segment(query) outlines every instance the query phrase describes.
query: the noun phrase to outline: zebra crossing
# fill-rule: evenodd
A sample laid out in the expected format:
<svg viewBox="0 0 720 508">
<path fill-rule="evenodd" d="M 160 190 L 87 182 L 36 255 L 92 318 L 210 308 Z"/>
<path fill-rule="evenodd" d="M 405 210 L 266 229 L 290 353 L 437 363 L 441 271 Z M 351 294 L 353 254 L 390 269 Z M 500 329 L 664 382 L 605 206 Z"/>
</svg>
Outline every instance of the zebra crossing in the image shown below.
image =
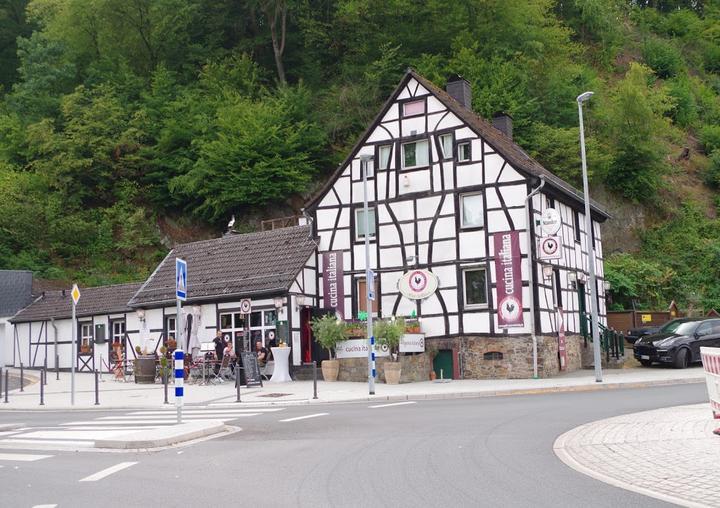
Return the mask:
<svg viewBox="0 0 720 508">
<path fill-rule="evenodd" d="M 110 439 L 129 433 L 172 426 L 176 423 L 176 413 L 175 408 L 130 411 L 125 413 L 102 416 L 92 419 L 65 422 L 50 426 L 39 426 L 18 428 L 11 431 L 0 432 L 0 450 L 9 448 L 39 450 L 54 449 L 58 450 L 92 448 L 98 439 Z M 218 420 L 227 423 L 278 412 L 286 409 L 281 407 L 263 408 L 240 408 L 222 405 L 210 405 L 206 406 L 188 406 L 183 409 L 183 422 Z"/>
</svg>

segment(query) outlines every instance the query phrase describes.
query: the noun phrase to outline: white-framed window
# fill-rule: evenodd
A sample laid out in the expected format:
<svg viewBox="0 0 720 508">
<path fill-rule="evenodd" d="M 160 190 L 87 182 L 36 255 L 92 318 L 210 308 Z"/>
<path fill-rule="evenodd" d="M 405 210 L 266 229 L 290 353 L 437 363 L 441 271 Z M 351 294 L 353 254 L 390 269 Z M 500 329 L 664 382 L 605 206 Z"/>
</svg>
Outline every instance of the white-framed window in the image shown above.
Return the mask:
<svg viewBox="0 0 720 508">
<path fill-rule="evenodd" d="M 82 322 L 79 324 L 80 328 L 80 345 L 91 348 L 93 343 L 93 326 L 92 322 Z"/>
<path fill-rule="evenodd" d="M 392 145 L 383 145 L 378 148 L 379 164 L 379 169 L 389 169 L 391 160 L 392 149 Z"/>
<path fill-rule="evenodd" d="M 371 158 L 371 160 L 364 161 L 360 160 L 361 179 L 363 176 L 362 172 L 364 169 L 367 173 L 367 177 L 371 179 L 374 175 L 374 162 Z"/>
<path fill-rule="evenodd" d="M 483 196 L 479 193 L 474 193 L 472 194 L 464 194 L 460 196 L 460 206 L 461 228 L 470 228 L 483 227 Z"/>
<path fill-rule="evenodd" d="M 428 140 L 420 140 L 402 144 L 402 152 L 403 168 L 410 168 L 423 166 L 427 166 L 429 161 L 428 146 Z"/>
<path fill-rule="evenodd" d="M 124 339 L 125 331 L 125 321 L 111 321 L 111 341 L 113 344 L 118 343 L 122 344 Z"/>
<path fill-rule="evenodd" d="M 464 305 L 466 308 L 479 307 L 487 307 L 487 279 L 486 268 L 468 268 L 463 271 L 464 293 Z"/>
<path fill-rule="evenodd" d="M 366 226 L 364 208 L 355 208 L 355 222 L 356 240 L 364 240 L 366 231 L 365 230 Z M 376 233 L 376 221 L 375 208 L 373 207 L 368 208 L 369 228 L 369 238 L 374 240 Z"/>
<path fill-rule="evenodd" d="M 170 316 L 165 316 L 165 324 L 166 340 L 170 339 L 171 337 L 175 340 L 177 340 L 177 329 L 176 322 L 177 324 L 176 315 Z"/>
<path fill-rule="evenodd" d="M 249 342 L 249 338 L 245 338 L 245 315 L 236 311 L 234 312 L 224 312 L 219 315 L 220 330 L 225 341 L 234 341 L 233 346 L 236 351 L 252 351 L 252 347 Z M 215 336 L 206 341 L 211 341 Z"/>
<path fill-rule="evenodd" d="M 465 142 L 458 143 L 457 147 L 458 155 L 458 161 L 461 162 L 470 161 L 471 157 L 471 145 L 469 141 Z"/>
<path fill-rule="evenodd" d="M 253 311 L 250 315 L 250 327 L 251 347 L 254 348 L 255 344 L 258 340 L 262 342 L 263 347 L 267 347 L 271 339 L 276 339 L 275 334 L 277 317 L 277 313 L 275 309 L 270 310 L 263 310 Z M 278 342 L 276 340 L 272 345 L 277 346 Z"/>
<path fill-rule="evenodd" d="M 418 115 L 425 113 L 425 102 L 423 99 L 414 101 L 403 103 L 403 117 L 413 116 Z"/>
<path fill-rule="evenodd" d="M 452 158 L 453 148 L 452 150 L 453 144 L 453 134 L 444 134 L 439 136 L 439 138 L 442 154 L 442 159 L 448 159 Z"/>
</svg>

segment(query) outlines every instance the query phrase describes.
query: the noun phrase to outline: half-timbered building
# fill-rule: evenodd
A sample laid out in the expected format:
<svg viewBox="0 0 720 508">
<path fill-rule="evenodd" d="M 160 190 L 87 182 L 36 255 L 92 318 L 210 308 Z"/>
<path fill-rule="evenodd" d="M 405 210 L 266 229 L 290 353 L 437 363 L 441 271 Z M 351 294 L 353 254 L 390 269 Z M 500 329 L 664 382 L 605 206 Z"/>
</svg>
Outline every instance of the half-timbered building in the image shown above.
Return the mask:
<svg viewBox="0 0 720 508">
<path fill-rule="evenodd" d="M 434 345 L 456 378 L 501 377 L 529 377 L 532 373 L 531 320 L 537 326 L 539 375 L 555 374 L 560 366 L 558 328 L 564 321 L 568 369 L 581 367 L 580 315 L 589 307 L 588 262 L 596 263 L 601 321 L 605 319 L 602 249 L 600 225 L 609 216 L 597 203 L 592 203 L 592 230 L 589 235 L 585 227 L 582 194 L 530 157 L 512 140 L 512 118 L 500 114 L 489 123 L 472 111 L 470 83 L 460 78 L 449 81 L 444 91 L 410 69 L 353 149 L 305 210 L 319 241 L 317 255 L 319 299 L 328 308 L 323 279 L 339 277 L 340 283 L 331 287 L 343 290 L 334 307 L 346 320 L 366 311 L 366 294 L 364 241 L 367 234 L 371 245 L 369 265 L 375 272 L 375 299 L 371 312 L 377 316 L 417 316 L 428 345 Z M 561 223 L 554 240 L 560 245 L 559 259 L 539 260 L 540 219 L 547 208 L 557 210 Z M 402 289 L 414 272 L 420 286 L 438 284 L 431 294 L 412 295 Z M 367 228 L 363 206 L 363 171 L 367 172 L 369 209 Z M 515 254 L 515 288 L 508 286 L 506 274 L 513 266 L 508 260 Z M 537 189 L 529 204 L 532 219 L 528 225 L 525 209 L 526 198 Z M 594 241 L 596 260 L 588 260 L 587 241 Z M 529 307 L 531 290 L 536 304 L 533 313 Z M 533 270 L 534 282 L 530 287 L 529 268 Z M 528 244 L 532 261 L 528 264 Z"/>
</svg>

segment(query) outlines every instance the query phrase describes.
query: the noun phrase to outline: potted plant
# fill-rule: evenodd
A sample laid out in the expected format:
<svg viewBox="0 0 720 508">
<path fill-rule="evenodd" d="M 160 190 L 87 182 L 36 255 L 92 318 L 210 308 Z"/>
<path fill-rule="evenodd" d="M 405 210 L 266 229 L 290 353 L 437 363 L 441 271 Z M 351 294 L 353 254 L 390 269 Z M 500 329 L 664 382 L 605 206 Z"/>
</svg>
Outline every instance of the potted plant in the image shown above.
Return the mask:
<svg viewBox="0 0 720 508">
<path fill-rule="evenodd" d="M 405 323 L 405 333 L 421 333 L 420 324 L 418 320 L 416 319 L 410 319 L 412 320 L 407 320 Z"/>
<path fill-rule="evenodd" d="M 434 343 L 429 344 L 426 340 L 426 353 L 429 359 L 430 367 L 429 377 L 432 382 L 437 378 L 436 372 L 434 370 L 434 359 L 437 354 L 439 350 L 437 345 Z"/>
<path fill-rule="evenodd" d="M 330 359 L 322 361 L 321 366 L 324 381 L 337 381 L 339 370 L 339 360 L 334 358 L 334 353 L 337 342 L 345 340 L 345 332 L 346 328 L 343 322 L 333 315 L 327 315 L 320 318 L 315 318 L 311 324 L 313 332 L 315 338 L 322 347 L 328 350 Z"/>
<path fill-rule="evenodd" d="M 167 341 L 167 348 L 169 351 L 173 351 L 176 349 L 177 345 L 177 343 L 174 337 L 172 336 L 170 336 Z"/>
<path fill-rule="evenodd" d="M 138 345 L 135 349 L 137 356 L 134 363 L 134 372 L 135 382 L 141 384 L 152 384 L 155 382 L 156 372 L 156 359 L 154 353 L 150 354 L 148 351 L 144 350 Z"/>
<path fill-rule="evenodd" d="M 367 326 L 365 322 L 353 320 L 346 323 L 345 326 L 345 336 L 348 338 L 365 338 L 367 334 L 366 331 L 366 326 Z"/>
<path fill-rule="evenodd" d="M 378 338 L 378 343 L 389 348 L 391 355 L 391 361 L 385 362 L 384 367 L 385 380 L 387 384 L 399 384 L 401 375 L 401 365 L 399 361 L 399 351 L 398 351 L 400 340 L 405 333 L 406 325 L 402 318 L 397 319 L 393 318 L 389 320 L 379 320 L 376 325 L 375 333 Z"/>
<path fill-rule="evenodd" d="M 80 351 L 81 354 L 86 354 L 90 353 L 90 347 L 89 343 L 87 339 L 83 339 L 81 344 Z"/>
</svg>

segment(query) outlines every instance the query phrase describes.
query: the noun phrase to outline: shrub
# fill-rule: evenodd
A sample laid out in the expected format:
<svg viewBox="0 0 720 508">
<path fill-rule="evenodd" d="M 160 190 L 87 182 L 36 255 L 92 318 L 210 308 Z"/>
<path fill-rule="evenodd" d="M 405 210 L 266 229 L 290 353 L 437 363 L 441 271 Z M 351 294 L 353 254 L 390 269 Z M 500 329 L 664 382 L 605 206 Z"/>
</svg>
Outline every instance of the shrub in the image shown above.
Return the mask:
<svg viewBox="0 0 720 508">
<path fill-rule="evenodd" d="M 401 318 L 398 319 L 384 320 L 377 321 L 375 327 L 375 334 L 380 345 L 387 345 L 393 355 L 393 358 L 396 362 L 398 358 L 397 353 L 401 337 L 405 334 L 405 321 Z"/>
<path fill-rule="evenodd" d="M 311 326 L 315 337 L 319 344 L 329 352 L 330 358 L 334 358 L 334 352 L 337 342 L 342 341 L 346 339 L 345 332 L 346 325 L 334 315 L 330 314 L 322 317 L 313 319 Z"/>
<path fill-rule="evenodd" d="M 700 131 L 700 140 L 703 147 L 706 153 L 710 154 L 717 149 L 720 148 L 720 126 L 716 125 L 707 125 L 702 127 Z"/>
<path fill-rule="evenodd" d="M 703 174 L 705 183 L 711 187 L 720 188 L 720 150 L 716 149 L 709 155 L 709 164 L 704 170 Z"/>
<path fill-rule="evenodd" d="M 680 52 L 672 43 L 656 38 L 648 38 L 645 42 L 642 49 L 642 55 L 644 60 L 660 78 L 667 78 L 675 76 L 683 70 L 683 58 Z"/>
</svg>

